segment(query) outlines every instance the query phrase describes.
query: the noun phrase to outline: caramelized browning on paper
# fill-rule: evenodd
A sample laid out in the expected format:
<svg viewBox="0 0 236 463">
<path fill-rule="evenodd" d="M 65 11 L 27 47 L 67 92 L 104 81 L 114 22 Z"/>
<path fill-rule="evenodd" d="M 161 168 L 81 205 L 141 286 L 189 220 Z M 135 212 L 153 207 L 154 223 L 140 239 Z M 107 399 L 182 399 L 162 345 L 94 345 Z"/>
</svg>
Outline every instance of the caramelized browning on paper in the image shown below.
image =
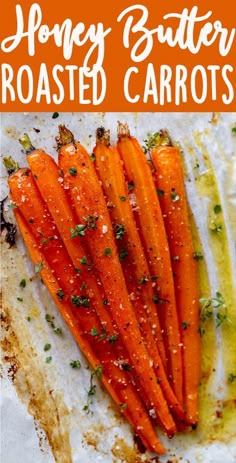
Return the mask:
<svg viewBox="0 0 236 463">
<path fill-rule="evenodd" d="M 27 330 L 21 322 L 19 327 L 19 331 L 14 330 L 12 320 L 14 316 L 14 308 L 10 309 L 4 307 L 2 314 L 2 320 L 5 336 L 2 341 L 3 359 L 7 364 L 8 374 L 15 386 L 18 395 L 22 402 L 26 404 L 29 412 L 44 431 L 47 437 L 53 453 L 56 462 L 61 463 L 72 463 L 72 459 L 69 439 L 68 418 L 68 410 L 63 401 L 63 395 L 53 390 L 46 378 L 37 355 L 33 347 Z"/>
</svg>

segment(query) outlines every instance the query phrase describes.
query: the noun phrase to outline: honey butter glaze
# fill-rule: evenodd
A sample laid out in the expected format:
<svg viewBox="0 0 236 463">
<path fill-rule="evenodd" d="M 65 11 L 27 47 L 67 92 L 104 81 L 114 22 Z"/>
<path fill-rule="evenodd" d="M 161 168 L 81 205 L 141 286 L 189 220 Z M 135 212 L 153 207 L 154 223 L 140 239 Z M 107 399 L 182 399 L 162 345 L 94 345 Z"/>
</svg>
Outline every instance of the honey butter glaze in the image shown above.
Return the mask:
<svg viewBox="0 0 236 463">
<path fill-rule="evenodd" d="M 215 271 L 218 286 L 214 289 L 221 293 L 227 306 L 227 318 L 217 329 L 214 317 L 209 318 L 204 324 L 205 332 L 202 336 L 201 344 L 202 352 L 202 375 L 200 389 L 200 427 L 211 440 L 222 440 L 226 442 L 233 437 L 235 428 L 236 384 L 234 377 L 236 373 L 236 307 L 234 278 L 227 231 L 230 225 L 233 235 L 235 229 L 231 221 L 236 213 L 234 204 L 230 201 L 231 195 L 232 182 L 226 182 L 225 186 L 226 190 L 224 205 L 220 194 L 215 170 L 210 159 L 210 155 L 205 146 L 200 133 L 196 133 L 194 139 L 202 155 L 203 171 L 195 176 L 195 181 L 198 197 L 208 201 L 208 213 L 206 219 L 206 225 L 208 233 L 208 245 L 211 252 L 215 268 L 206 267 L 207 262 L 199 261 L 198 266 L 201 297 L 214 297 L 214 292 L 210 288 L 207 274 Z M 212 390 L 217 383 L 216 368 L 219 361 L 223 370 L 223 377 L 218 384 L 218 400 Z M 231 161 L 224 157 L 227 179 L 230 179 L 233 166 Z M 192 227 L 195 246 L 199 249 L 200 243 L 194 223 Z M 224 156 L 223 150 L 219 148 L 219 156 Z M 225 220 L 226 211 L 229 218 L 229 225 Z M 216 205 L 221 205 L 221 208 L 215 209 Z"/>
</svg>

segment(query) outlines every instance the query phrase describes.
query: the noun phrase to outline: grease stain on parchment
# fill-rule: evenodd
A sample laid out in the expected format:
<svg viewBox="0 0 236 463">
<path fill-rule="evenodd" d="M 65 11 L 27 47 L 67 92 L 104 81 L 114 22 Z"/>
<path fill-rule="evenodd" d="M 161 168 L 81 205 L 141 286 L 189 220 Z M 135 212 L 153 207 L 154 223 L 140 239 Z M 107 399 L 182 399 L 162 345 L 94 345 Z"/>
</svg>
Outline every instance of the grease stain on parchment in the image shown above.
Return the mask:
<svg viewBox="0 0 236 463">
<path fill-rule="evenodd" d="M 220 332 L 221 340 L 222 364 L 224 369 L 224 379 L 218 388 L 219 392 L 223 388 L 227 389 L 225 400 L 220 401 L 216 401 L 212 395 L 206 390 L 203 399 L 203 405 L 200 416 L 204 417 L 203 424 L 205 428 L 207 423 L 208 434 L 211 440 L 219 440 L 227 442 L 227 438 L 233 437 L 235 421 L 236 382 L 229 383 L 228 378 L 230 373 L 236 374 L 236 311 L 235 290 L 231 257 L 223 206 L 221 211 L 215 215 L 214 210 L 214 206 L 223 204 L 222 203 L 215 172 L 208 153 L 202 140 L 201 134 L 197 133 L 194 138 L 196 144 L 201 151 L 205 170 L 201 175 L 197 176 L 196 181 L 196 185 L 199 196 L 208 200 L 208 215 L 206 218 L 206 224 L 208 228 L 209 239 L 208 241 L 215 264 L 215 270 L 218 280 L 218 285 L 217 290 L 221 292 L 227 305 L 227 318 L 217 330 Z M 212 333 L 207 326 L 206 333 L 202 339 L 202 348 L 206 359 L 212 348 L 213 342 Z M 226 205 L 230 217 L 234 217 L 233 207 L 228 200 L 229 195 L 226 194 Z M 212 230 L 212 223 L 221 228 L 219 232 Z M 203 297 L 211 297 L 215 295 L 206 291 Z M 214 371 L 211 379 L 214 381 Z M 227 172 L 230 170 L 228 165 Z M 226 183 L 226 190 L 228 186 Z"/>
<path fill-rule="evenodd" d="M 32 293 L 30 278 L 28 276 L 26 288 L 22 290 L 19 285 L 22 278 L 26 276 L 27 272 L 25 265 L 28 259 L 20 249 L 18 241 L 17 248 L 8 249 L 6 245 L 2 243 L 2 274 L 3 300 L 1 312 L 1 337 L 2 359 L 5 365 L 8 377 L 13 383 L 19 398 L 26 407 L 35 420 L 37 434 L 43 448 L 43 438 L 40 432 L 40 428 L 45 432 L 56 463 L 72 463 L 70 443 L 69 412 L 64 401 L 63 394 L 57 389 L 46 369 L 48 365 L 43 363 L 42 359 L 38 354 L 34 344 L 33 331 L 29 329 L 34 327 L 37 335 L 44 335 L 44 326 L 39 316 L 40 312 Z M 30 324 L 26 319 L 29 314 L 32 318 Z M 22 303 L 17 301 L 17 296 L 21 296 Z"/>
<path fill-rule="evenodd" d="M 12 316 L 11 310 L 5 307 L 2 312 L 2 322 L 5 335 L 1 342 L 3 354 L 3 359 L 6 363 L 8 367 L 8 374 L 13 382 L 20 400 L 27 406 L 29 412 L 39 424 L 46 434 L 56 462 L 61 463 L 71 463 L 72 461 L 69 437 L 69 433 L 67 425 L 68 411 L 64 403 L 62 394 L 52 390 L 50 385 L 46 379 L 45 374 L 41 366 L 37 355 L 32 346 L 27 330 L 21 325 L 19 334 L 13 329 Z M 22 348 L 20 339 L 22 336 L 27 344 L 27 349 Z"/>
</svg>

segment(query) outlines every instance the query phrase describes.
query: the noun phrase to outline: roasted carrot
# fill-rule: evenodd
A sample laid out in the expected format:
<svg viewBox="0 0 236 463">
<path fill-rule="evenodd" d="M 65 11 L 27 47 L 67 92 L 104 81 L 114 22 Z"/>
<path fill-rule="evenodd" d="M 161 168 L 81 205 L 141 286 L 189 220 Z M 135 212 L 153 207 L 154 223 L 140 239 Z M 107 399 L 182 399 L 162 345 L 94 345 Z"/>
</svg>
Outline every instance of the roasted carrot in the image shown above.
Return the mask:
<svg viewBox="0 0 236 463">
<path fill-rule="evenodd" d="M 97 313 L 108 338 L 114 343 L 114 347 L 117 357 L 117 364 L 129 368 L 128 378 L 135 386 L 137 391 L 140 391 L 140 381 L 128 364 L 128 356 L 127 351 L 118 335 L 117 327 L 106 308 L 105 303 L 107 302 L 102 284 L 98 278 L 94 266 L 81 264 L 89 256 L 88 250 L 85 245 L 83 237 L 89 228 L 95 227 L 96 223 L 83 224 L 79 226 L 76 221 L 75 217 L 64 188 L 63 179 L 58 167 L 53 158 L 43 151 L 34 149 L 31 153 L 27 155 L 27 160 L 31 168 L 32 173 L 42 196 L 44 199 L 58 229 L 75 268 L 79 271 L 80 278 L 86 294 Z M 143 400 L 147 408 L 150 409 L 150 404 L 147 396 L 143 394 Z M 79 236 L 74 236 L 76 229 L 79 233 Z M 40 224 L 35 225 L 37 230 L 40 226 Z M 23 143 L 27 143 L 27 138 L 25 138 Z M 43 216 L 43 209 L 41 213 Z"/>
<path fill-rule="evenodd" d="M 110 216 L 116 233 L 116 224 L 121 224 L 124 228 L 125 233 L 121 238 L 116 241 L 118 246 L 121 263 L 127 286 L 132 296 L 132 303 L 135 309 L 138 321 L 141 327 L 141 332 L 158 378 L 165 397 L 169 405 L 172 412 L 182 421 L 185 417 L 184 412 L 170 386 L 163 365 L 163 361 L 165 362 L 165 352 L 162 348 L 162 336 L 160 332 L 159 321 L 157 316 L 156 307 L 152 300 L 154 296 L 152 285 L 157 285 L 155 277 L 150 276 L 148 265 L 143 250 L 132 211 L 122 165 L 119 155 L 116 148 L 110 146 L 110 135 L 102 128 L 98 128 L 96 135 L 96 146 L 94 150 L 95 159 L 94 163 L 99 176 L 106 199 L 109 205 Z"/>
<path fill-rule="evenodd" d="M 132 191 L 137 208 L 136 217 L 140 234 L 145 251 L 151 273 L 158 277 L 156 291 L 154 298 L 157 308 L 164 336 L 164 340 L 168 359 L 168 369 L 170 381 L 176 396 L 181 405 L 183 401 L 182 382 L 182 367 L 181 348 L 179 328 L 175 297 L 173 277 L 172 273 L 169 249 L 163 220 L 159 202 L 156 193 L 154 182 L 144 153 L 138 141 L 133 137 L 131 137 L 128 126 L 119 123 L 118 128 L 118 142 L 117 147 L 123 161 L 128 181 Z"/>
<path fill-rule="evenodd" d="M 85 235 L 85 239 L 89 248 L 91 257 L 97 269 L 109 303 L 107 307 L 119 331 L 121 337 L 129 354 L 130 360 L 138 377 L 144 391 L 149 398 L 152 408 L 149 412 L 152 416 L 157 416 L 163 428 L 170 437 L 176 430 L 175 424 L 172 418 L 160 387 L 157 383 L 155 373 L 140 333 L 137 320 L 130 302 L 118 256 L 109 215 L 101 187 L 92 162 L 88 154 L 81 144 L 72 142 L 63 146 L 65 139 L 66 128 L 64 126 L 59 128 L 63 136 L 59 153 L 59 166 L 63 172 L 66 189 L 77 215 L 78 222 L 83 224 L 83 217 L 92 217 L 96 222 L 96 227 L 89 229 Z M 75 175 L 71 175 L 72 168 Z"/>
<path fill-rule="evenodd" d="M 125 181 L 123 169 L 119 155 L 116 148 L 110 145 L 110 135 L 101 126 L 96 133 L 96 145 L 94 149 L 95 160 L 94 164 L 99 177 L 102 183 L 102 187 L 107 201 L 110 206 L 109 211 L 115 235 L 118 233 L 118 238 L 116 241 L 119 252 L 119 256 L 124 274 L 126 278 L 126 283 L 130 292 L 133 296 L 132 300 L 136 300 L 138 304 L 146 307 L 146 314 L 145 318 L 149 319 L 150 327 L 155 338 L 163 365 L 166 366 L 166 357 L 159 320 L 157 314 L 155 305 L 151 299 L 154 295 L 152 286 L 156 286 L 155 276 L 151 276 L 141 243 L 133 215 L 129 199 L 127 187 Z M 123 229 L 123 234 L 119 234 L 118 228 L 119 224 Z"/>
<path fill-rule="evenodd" d="M 198 418 L 198 389 L 200 378 L 200 347 L 199 324 L 199 308 L 198 303 L 199 297 L 196 262 L 194 258 L 194 251 L 189 221 L 187 201 L 184 184 L 184 180 L 180 154 L 178 149 L 172 146 L 157 146 L 152 149 L 151 154 L 153 164 L 155 169 L 153 173 L 157 189 L 163 191 L 160 201 L 161 208 L 164 219 L 172 261 L 172 266 L 174 274 L 175 292 L 180 325 L 181 341 L 183 345 L 182 353 L 183 357 L 184 401 L 188 417 L 192 424 L 196 425 Z"/>
<path fill-rule="evenodd" d="M 55 227 L 54 230 L 54 240 L 50 240 L 48 254 L 58 255 L 51 268 L 45 256 L 46 243 L 41 248 L 31 224 L 44 221 L 46 226 L 50 224 L 44 210 L 44 218 L 40 214 L 38 198 L 36 186 L 32 188 L 33 182 L 32 176 L 29 170 L 23 169 L 10 177 L 9 182 L 13 201 L 17 206 L 14 212 L 22 235 L 30 254 L 32 260 L 35 265 L 41 264 L 40 271 L 42 278 L 59 310 L 80 348 L 95 370 L 102 365 L 102 381 L 115 402 L 119 405 L 125 404 L 127 408 L 122 408 L 121 412 L 127 417 L 144 444 L 149 450 L 161 453 L 166 452 L 157 438 L 150 420 L 134 388 L 128 383 L 126 375 L 116 364 L 112 351 L 108 347 L 107 339 L 96 340 L 91 334 L 91 329 L 99 329 L 99 325 L 93 310 L 89 307 L 75 308 L 65 292 L 74 292 L 75 285 L 73 281 L 74 277 L 73 270 L 64 246 L 60 244 Z M 64 269 L 60 279 L 55 277 L 56 269 L 63 261 Z M 27 181 L 32 186 L 28 190 L 29 196 L 22 193 L 21 187 L 25 185 Z M 30 216 L 24 215 L 21 206 L 26 204 L 30 208 Z M 65 282 L 64 274 L 68 273 L 70 278 L 70 288 Z M 50 248 L 50 244 L 55 241 L 58 245 L 58 249 Z"/>
</svg>

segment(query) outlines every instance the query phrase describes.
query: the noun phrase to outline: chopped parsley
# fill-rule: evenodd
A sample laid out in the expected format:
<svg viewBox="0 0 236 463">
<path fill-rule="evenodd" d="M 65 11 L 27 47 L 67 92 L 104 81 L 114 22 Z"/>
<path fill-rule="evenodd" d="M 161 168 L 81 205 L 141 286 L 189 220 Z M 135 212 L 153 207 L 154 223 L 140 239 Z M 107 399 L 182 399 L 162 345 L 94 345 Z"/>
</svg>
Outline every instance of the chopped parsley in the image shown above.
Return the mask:
<svg viewBox="0 0 236 463">
<path fill-rule="evenodd" d="M 164 195 L 164 190 L 159 189 L 155 190 L 157 191 L 157 195 L 160 197 L 163 197 Z"/>
<path fill-rule="evenodd" d="M 69 168 L 68 170 L 71 176 L 76 176 L 77 172 L 77 169 L 73 167 Z"/>
<path fill-rule="evenodd" d="M 82 307 L 89 308 L 90 306 L 90 302 L 87 297 L 86 297 L 82 295 L 80 296 L 72 295 L 71 297 L 71 301 L 74 306 L 79 307 L 84 306 Z"/>
<path fill-rule="evenodd" d="M 58 112 L 55 112 L 52 114 L 52 118 L 55 119 L 59 117 L 59 113 Z"/>
<path fill-rule="evenodd" d="M 98 331 L 96 328 L 92 328 L 90 332 L 90 333 L 93 337 L 98 335 L 99 332 Z"/>
<path fill-rule="evenodd" d="M 213 221 L 211 221 L 210 227 L 209 227 L 211 231 L 217 234 L 217 233 L 221 233 L 222 231 L 222 226 L 221 224 L 217 224 Z"/>
<path fill-rule="evenodd" d="M 56 294 L 58 297 L 60 302 L 63 300 L 64 296 L 63 290 L 61 289 L 60 288 Z"/>
<path fill-rule="evenodd" d="M 219 214 L 222 210 L 222 209 L 221 205 L 218 204 L 214 206 L 214 212 L 215 214 Z"/>
<path fill-rule="evenodd" d="M 201 314 L 201 320 L 204 321 L 213 315 L 213 310 L 215 311 L 216 309 L 216 328 L 218 328 L 222 323 L 228 319 L 228 313 L 227 306 L 223 297 L 221 293 L 217 291 L 215 297 L 211 298 L 201 298 L 200 301 L 201 305 L 202 303 Z"/>
<path fill-rule="evenodd" d="M 87 262 L 87 258 L 85 255 L 81 260 L 80 258 L 80 263 L 83 265 L 87 265 L 88 261 Z"/>
<path fill-rule="evenodd" d="M 43 263 L 41 262 L 36 264 L 35 263 L 34 270 L 35 268 L 35 273 L 38 274 L 40 273 L 43 268 Z"/>
<path fill-rule="evenodd" d="M 115 238 L 118 239 L 122 239 L 122 238 L 126 232 L 125 227 L 122 223 L 121 225 L 116 223 L 115 226 Z"/>
<path fill-rule="evenodd" d="M 70 362 L 70 366 L 74 369 L 80 369 L 81 367 L 81 362 L 78 360 L 73 360 Z"/>
<path fill-rule="evenodd" d="M 25 288 L 26 286 L 26 279 L 22 279 L 19 284 L 19 285 L 21 288 Z"/>
<path fill-rule="evenodd" d="M 189 325 L 189 323 L 188 322 L 182 322 L 181 325 L 185 331 L 188 327 Z"/>
<path fill-rule="evenodd" d="M 134 181 L 131 180 L 128 184 L 128 191 L 132 191 L 134 189 L 135 185 L 134 186 Z"/>
<path fill-rule="evenodd" d="M 46 343 L 44 347 L 44 350 L 45 352 L 50 350 L 51 348 L 51 344 L 50 343 Z"/>
<path fill-rule="evenodd" d="M 203 252 L 199 252 L 197 251 L 193 253 L 193 258 L 198 261 L 198 260 L 202 260 L 204 257 L 202 253 Z"/>
<path fill-rule="evenodd" d="M 48 356 L 47 358 L 46 356 L 45 362 L 47 363 L 51 363 L 52 359 L 52 356 Z"/>
<path fill-rule="evenodd" d="M 70 234 L 71 238 L 75 238 L 77 236 L 85 236 L 85 232 L 86 226 L 85 224 L 78 224 L 75 229 L 71 228 L 70 229 Z"/>
<path fill-rule="evenodd" d="M 125 197 L 127 196 L 120 196 L 120 200 L 124 202 L 125 202 L 127 198 Z"/>
<path fill-rule="evenodd" d="M 124 403 L 120 403 L 119 405 L 122 409 L 126 409 L 127 407 L 128 406 Z"/>
<path fill-rule="evenodd" d="M 236 374 L 232 373 L 229 373 L 228 378 L 228 383 L 233 383 L 236 378 Z"/>
<path fill-rule="evenodd" d="M 56 327 L 54 323 L 54 317 L 49 314 L 46 314 L 45 316 L 45 320 L 49 323 L 53 330 L 55 334 L 60 335 L 62 334 L 62 329 L 60 327 Z"/>
<path fill-rule="evenodd" d="M 110 248 L 108 247 L 104 249 L 103 254 L 109 257 L 112 255 L 112 252 Z"/>
<path fill-rule="evenodd" d="M 111 335 L 109 338 L 109 343 L 114 344 L 115 342 L 118 338 L 118 334 L 113 334 L 115 335 Z"/>
<path fill-rule="evenodd" d="M 155 294 L 152 298 L 152 300 L 156 305 L 159 301 L 159 297 L 156 295 Z"/>
<path fill-rule="evenodd" d="M 121 249 L 119 255 L 120 262 L 121 261 L 123 261 L 125 257 L 129 256 L 128 255 L 128 251 L 124 249 Z"/>
</svg>

